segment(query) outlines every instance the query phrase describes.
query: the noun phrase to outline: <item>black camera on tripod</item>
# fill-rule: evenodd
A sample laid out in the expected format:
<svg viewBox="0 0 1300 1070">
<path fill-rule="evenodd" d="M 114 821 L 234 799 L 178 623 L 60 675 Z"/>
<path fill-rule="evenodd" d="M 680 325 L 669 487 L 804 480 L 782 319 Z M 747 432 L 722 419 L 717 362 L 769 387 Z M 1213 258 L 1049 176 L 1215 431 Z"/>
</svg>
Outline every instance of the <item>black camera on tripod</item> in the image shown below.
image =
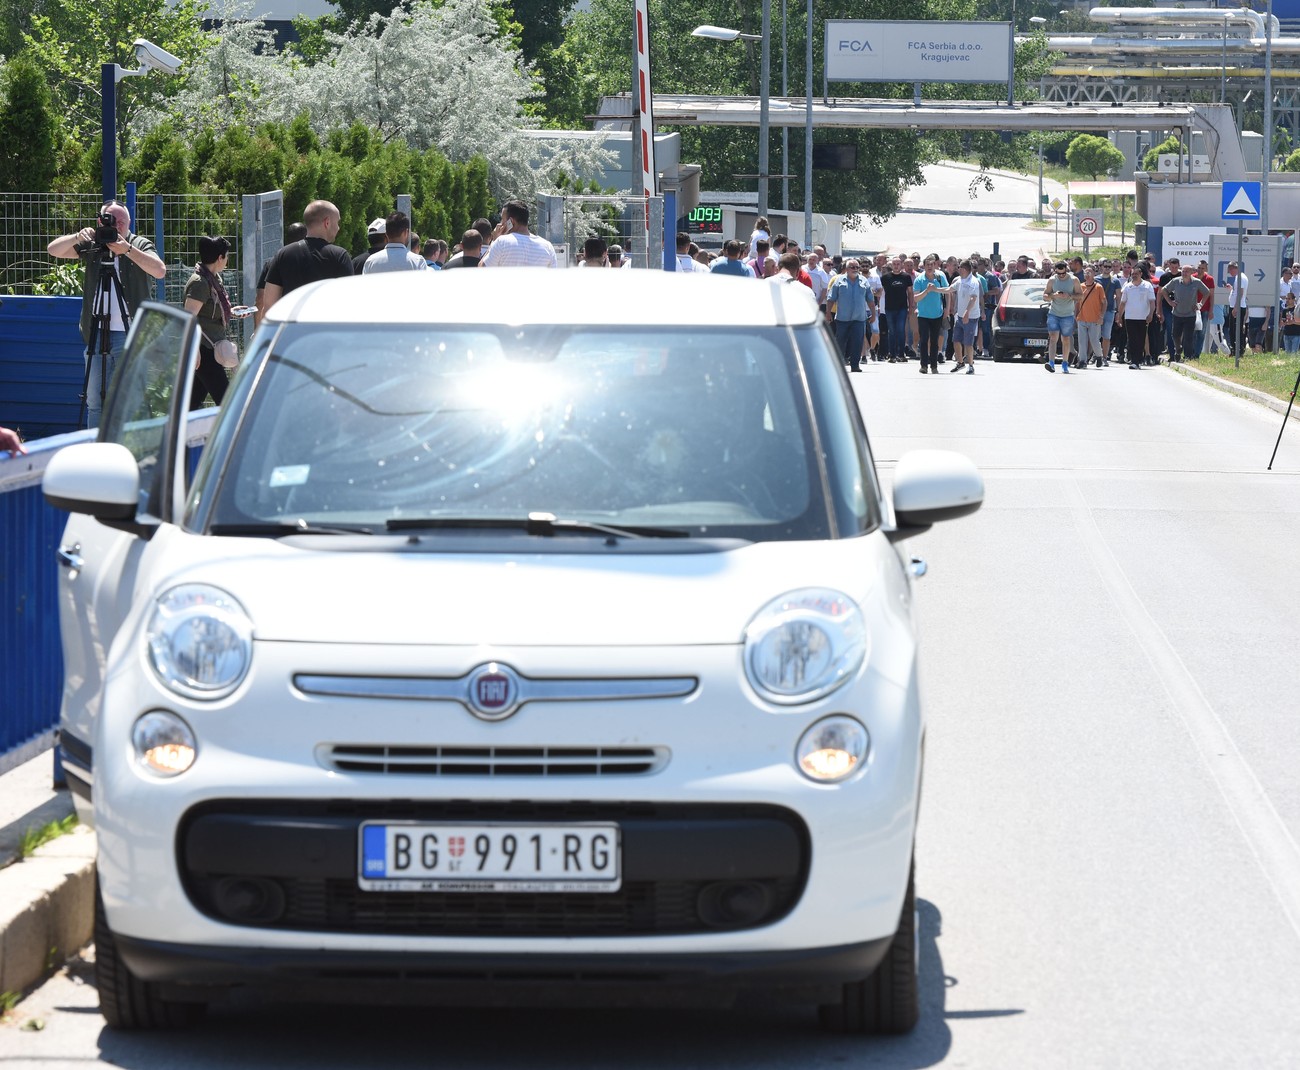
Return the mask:
<svg viewBox="0 0 1300 1070">
<path fill-rule="evenodd" d="M 97 218 L 92 244 L 94 250 L 99 259 L 106 261 L 112 259 L 113 253 L 108 246 L 121 240 L 117 220 L 112 212 L 102 212 Z"/>
</svg>

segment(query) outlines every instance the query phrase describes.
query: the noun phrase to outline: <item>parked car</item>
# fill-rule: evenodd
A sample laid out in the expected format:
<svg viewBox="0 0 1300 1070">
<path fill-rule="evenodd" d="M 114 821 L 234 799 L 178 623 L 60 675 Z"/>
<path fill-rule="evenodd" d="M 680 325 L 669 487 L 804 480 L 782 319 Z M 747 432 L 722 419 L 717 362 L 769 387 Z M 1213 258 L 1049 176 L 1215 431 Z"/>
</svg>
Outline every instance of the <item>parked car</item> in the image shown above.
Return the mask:
<svg viewBox="0 0 1300 1070">
<path fill-rule="evenodd" d="M 1044 298 L 1046 279 L 1012 279 L 1004 284 L 992 323 L 992 356 L 995 361 L 1006 361 L 1015 358 L 1027 358 L 1040 362 L 1045 361 L 1048 345 L 1047 314 L 1048 308 Z"/>
<path fill-rule="evenodd" d="M 917 935 L 912 860 L 926 728 L 918 686 L 909 535 L 979 508 L 983 481 L 967 458 L 933 450 L 904 455 L 885 496 L 846 374 L 808 290 L 652 272 L 495 272 L 490 287 L 472 273 L 396 276 L 330 281 L 292 292 L 273 306 L 236 375 L 192 479 L 186 478 L 186 404 L 199 338 L 192 316 L 147 303 L 133 324 L 97 442 L 66 448 L 49 463 L 44 494 L 72 513 L 60 553 L 66 681 L 61 724 L 69 781 L 98 833 L 96 960 L 102 1013 L 118 1029 L 181 1025 L 232 985 L 300 990 L 345 982 L 347 998 L 500 999 L 499 984 L 620 999 L 629 986 L 792 989 L 823 1004 L 828 1025 L 854 1032 L 905 1032 L 917 1019 Z"/>
</svg>

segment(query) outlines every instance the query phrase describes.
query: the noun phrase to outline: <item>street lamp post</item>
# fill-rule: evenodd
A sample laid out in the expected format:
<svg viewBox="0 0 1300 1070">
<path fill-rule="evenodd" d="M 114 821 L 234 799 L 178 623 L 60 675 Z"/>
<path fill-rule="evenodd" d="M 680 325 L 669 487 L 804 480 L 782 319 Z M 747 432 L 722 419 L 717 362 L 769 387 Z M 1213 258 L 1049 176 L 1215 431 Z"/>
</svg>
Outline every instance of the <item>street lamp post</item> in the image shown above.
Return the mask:
<svg viewBox="0 0 1300 1070">
<path fill-rule="evenodd" d="M 786 100 L 789 94 L 788 87 L 788 43 L 787 20 L 787 0 L 781 0 L 782 55 L 781 62 L 782 99 Z M 789 123 L 782 125 L 782 210 L 788 213 L 789 207 Z"/>
<path fill-rule="evenodd" d="M 114 200 L 117 193 L 116 151 L 116 85 L 125 77 L 143 76 L 151 71 L 172 75 L 178 74 L 183 63 L 180 59 L 146 39 L 137 39 L 132 47 L 140 66 L 133 70 L 125 69 L 113 62 L 101 65 L 101 183 L 104 204 Z"/>
<path fill-rule="evenodd" d="M 812 220 L 813 174 L 813 115 L 812 111 L 813 93 L 813 0 L 807 0 L 805 95 L 806 113 L 805 117 L 804 208 L 805 245 L 810 249 L 813 245 Z"/>
<path fill-rule="evenodd" d="M 747 34 L 735 29 L 710 25 L 697 26 L 692 32 L 692 36 L 724 42 L 733 42 L 739 40 L 761 42 L 759 138 L 758 183 L 758 196 L 757 215 L 766 216 L 768 209 L 768 175 L 769 169 L 768 146 L 770 78 L 770 0 L 763 0 L 762 15 L 762 31 L 759 35 Z"/>
<path fill-rule="evenodd" d="M 692 32 L 693 36 L 725 42 L 761 40 L 763 57 L 760 78 L 760 99 L 758 187 L 758 216 L 766 215 L 768 208 L 768 152 L 770 64 L 769 38 L 770 22 L 770 0 L 763 0 L 763 31 L 760 35 L 746 34 L 734 29 L 709 25 L 698 26 Z M 812 244 L 813 99 L 813 8 L 809 0 L 807 10 L 805 93 L 804 228 L 804 244 L 810 248 Z M 788 211 L 788 187 L 784 192 L 784 207 Z M 783 92 L 787 90 L 783 70 Z M 788 154 L 788 139 L 783 141 Z M 783 173 L 788 171 L 788 167 L 783 167 Z"/>
<path fill-rule="evenodd" d="M 1044 172 L 1044 165 L 1043 146 L 1040 133 L 1040 140 L 1038 146 L 1038 186 L 1037 219 L 1041 224 L 1043 220 L 1043 206 L 1044 194 L 1043 190 Z M 1047 21 L 1044 17 L 1032 16 L 1029 20 L 1036 28 L 1036 32 L 1040 31 Z"/>
<path fill-rule="evenodd" d="M 1273 7 L 1272 0 L 1267 0 L 1265 18 L 1265 51 L 1263 119 L 1264 133 L 1264 162 L 1261 185 L 1260 224 L 1261 233 L 1265 235 L 1269 234 L 1269 184 L 1274 152 L 1272 73 L 1271 27 L 1273 17 L 1272 13 Z"/>
</svg>

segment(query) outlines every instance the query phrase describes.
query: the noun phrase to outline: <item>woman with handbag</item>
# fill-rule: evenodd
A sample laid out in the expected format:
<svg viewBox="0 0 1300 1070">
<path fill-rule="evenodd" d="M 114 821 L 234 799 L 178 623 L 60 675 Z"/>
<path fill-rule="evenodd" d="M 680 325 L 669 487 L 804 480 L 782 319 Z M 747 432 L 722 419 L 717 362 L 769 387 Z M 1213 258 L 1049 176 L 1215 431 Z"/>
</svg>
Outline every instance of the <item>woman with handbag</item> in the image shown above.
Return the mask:
<svg viewBox="0 0 1300 1070">
<path fill-rule="evenodd" d="M 223 400 L 228 384 L 227 368 L 238 365 L 238 352 L 234 342 L 227 337 L 227 328 L 233 315 L 245 314 L 243 309 L 233 310 L 220 276 L 228 261 L 230 245 L 226 238 L 204 236 L 199 238 L 199 262 L 194 273 L 187 282 L 184 293 L 184 310 L 197 316 L 201 334 L 199 363 L 195 373 L 189 408 L 193 410 L 201 408 L 209 395 L 218 407 Z"/>
</svg>

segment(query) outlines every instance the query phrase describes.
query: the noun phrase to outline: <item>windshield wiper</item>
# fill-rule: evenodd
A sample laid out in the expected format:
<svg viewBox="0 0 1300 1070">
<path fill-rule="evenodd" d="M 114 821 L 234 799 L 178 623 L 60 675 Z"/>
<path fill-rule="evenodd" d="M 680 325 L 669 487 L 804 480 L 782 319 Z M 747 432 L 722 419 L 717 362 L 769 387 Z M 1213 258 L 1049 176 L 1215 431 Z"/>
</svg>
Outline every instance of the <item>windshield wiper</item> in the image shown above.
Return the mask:
<svg viewBox="0 0 1300 1070">
<path fill-rule="evenodd" d="M 209 525 L 209 533 L 215 535 L 238 536 L 264 536 L 281 537 L 291 535 L 347 535 L 356 534 L 373 535 L 375 530 L 367 526 L 336 524 L 326 525 L 310 524 L 301 518 L 296 521 L 232 523 L 217 523 Z"/>
<path fill-rule="evenodd" d="M 476 529 L 522 531 L 530 535 L 546 536 L 572 532 L 604 535 L 613 538 L 685 538 L 691 535 L 689 531 L 653 526 L 613 526 L 585 520 L 557 518 L 553 513 L 531 512 L 526 518 L 494 517 L 456 517 L 396 518 L 388 520 L 386 526 L 389 531 L 453 529 Z"/>
</svg>

